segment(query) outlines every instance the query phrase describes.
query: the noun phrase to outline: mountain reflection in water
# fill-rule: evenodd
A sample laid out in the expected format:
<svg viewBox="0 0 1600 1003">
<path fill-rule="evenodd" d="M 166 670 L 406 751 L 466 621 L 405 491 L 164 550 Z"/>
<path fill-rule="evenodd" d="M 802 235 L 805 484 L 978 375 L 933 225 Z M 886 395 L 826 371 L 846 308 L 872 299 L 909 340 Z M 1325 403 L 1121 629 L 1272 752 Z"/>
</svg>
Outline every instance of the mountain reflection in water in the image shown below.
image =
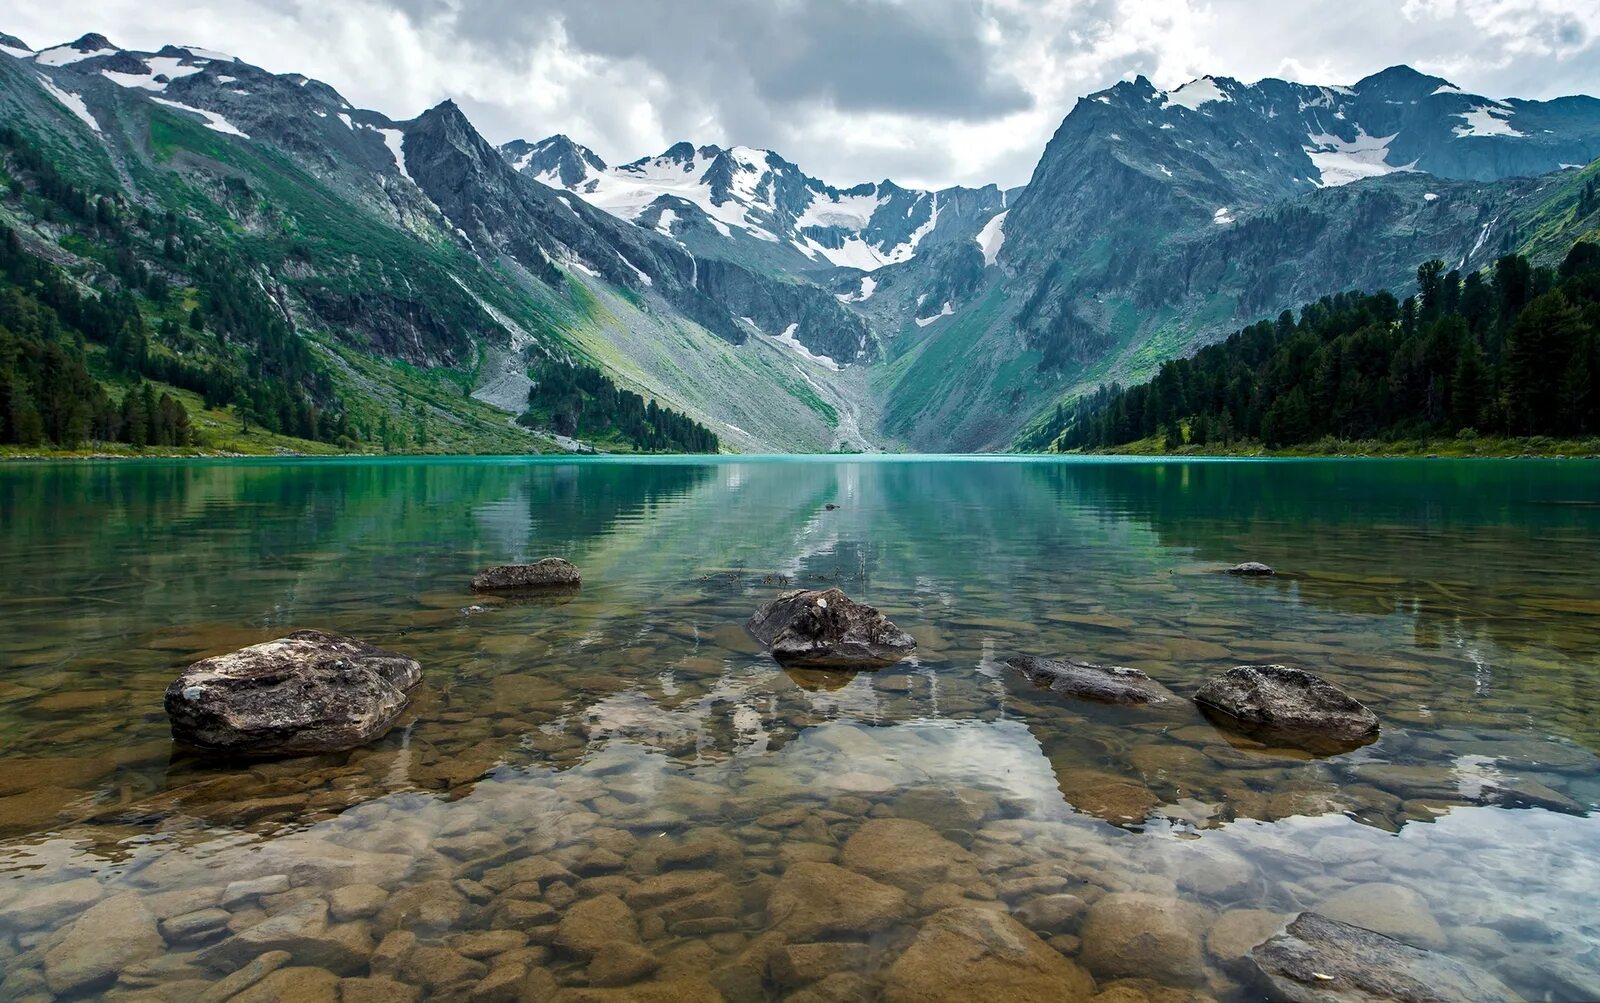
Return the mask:
<svg viewBox="0 0 1600 1003">
<path fill-rule="evenodd" d="M 1130 463 L 822 460 L 59 464 L 0 468 L 0 552 L 10 587 L 0 598 L 0 969 L 5 999 L 49 974 L 48 952 L 83 909 L 129 890 L 186 919 L 162 925 L 166 959 L 126 965 L 121 986 L 176 991 L 231 968 L 239 930 L 337 895 L 383 903 L 324 921 L 343 953 L 306 955 L 341 978 L 367 977 L 383 936 L 404 929 L 461 959 L 459 986 L 400 967 L 391 972 L 444 999 L 512 964 L 575 987 L 596 977 L 557 931 L 577 904 L 617 895 L 657 965 L 638 978 L 687 988 L 707 979 L 728 998 L 785 998 L 816 981 L 766 954 L 796 932 L 772 907 L 774 892 L 799 863 L 835 864 L 905 893 L 891 913 L 820 938 L 857 944 L 837 972 L 865 999 L 904 985 L 903 953 L 938 910 L 961 903 L 1006 909 L 1099 985 L 1253 999 L 1239 954 L 1301 909 L 1319 909 L 1488 969 L 1531 998 L 1580 999 L 1596 991 L 1597 931 L 1588 913 L 1600 876 L 1600 762 L 1593 680 L 1600 667 L 1600 607 L 1591 590 L 1600 537 L 1600 473 L 1583 463 Z M 160 692 L 184 663 L 308 625 L 349 633 L 421 659 L 426 677 L 405 717 L 385 739 L 349 754 L 256 764 L 208 764 L 171 748 Z M 1325 758 L 1220 731 L 1186 700 L 1147 709 L 1085 704 L 1033 686 L 1003 662 L 1023 652 L 1139 667 L 1186 698 L 1207 677 L 1240 662 L 1286 661 L 1332 678 L 1377 711 L 1384 728 L 1374 744 Z M 828 584 L 878 606 L 918 640 L 917 656 L 875 673 L 781 670 L 742 630 L 745 618 L 781 588 Z M 548 554 L 571 558 L 585 573 L 581 591 L 541 602 L 474 596 L 465 585 L 478 566 Z M 1095 911 L 1118 894 L 1190 919 L 1193 930 L 1157 931 L 1161 950 L 1132 960 L 1105 942 L 1134 936 Z M 284 874 L 289 886 L 229 904 L 211 929 L 190 914 L 218 908 L 229 882 Z M 1242 582 L 1217 572 L 1245 558 L 1279 567 L 1278 579 Z M 43 910 L 36 895 L 74 884 L 78 911 Z M 685 897 L 656 898 L 668 874 Z"/>
</svg>

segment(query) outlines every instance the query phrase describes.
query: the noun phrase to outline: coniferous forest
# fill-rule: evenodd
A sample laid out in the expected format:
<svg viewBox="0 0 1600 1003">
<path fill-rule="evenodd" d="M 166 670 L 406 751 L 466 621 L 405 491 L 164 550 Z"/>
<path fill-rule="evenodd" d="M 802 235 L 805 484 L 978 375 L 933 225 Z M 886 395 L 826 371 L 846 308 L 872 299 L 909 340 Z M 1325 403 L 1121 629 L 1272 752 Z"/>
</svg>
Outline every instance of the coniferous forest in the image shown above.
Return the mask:
<svg viewBox="0 0 1600 1003">
<path fill-rule="evenodd" d="M 1557 268 L 1536 267 L 1520 255 L 1502 256 L 1490 270 L 1463 275 L 1435 259 L 1418 268 L 1416 293 L 1402 301 L 1388 292 L 1338 294 L 1244 328 L 1222 342 L 1162 365 L 1155 379 L 1138 387 L 1106 386 L 1063 408 L 1029 440 L 1032 448 L 1059 451 L 1105 449 L 1156 438 L 1168 449 L 1254 443 L 1281 449 L 1325 440 L 1395 440 L 1486 435 L 1576 437 L 1600 433 L 1600 244 L 1580 241 Z"/>
<path fill-rule="evenodd" d="M 718 437 L 702 424 L 631 391 L 618 388 L 604 373 L 594 367 L 553 361 L 538 367 L 531 375 L 535 381 L 528 394 L 528 409 L 518 421 L 530 427 L 550 427 L 562 435 L 602 440 L 617 440 L 643 452 L 717 453 Z"/>
</svg>

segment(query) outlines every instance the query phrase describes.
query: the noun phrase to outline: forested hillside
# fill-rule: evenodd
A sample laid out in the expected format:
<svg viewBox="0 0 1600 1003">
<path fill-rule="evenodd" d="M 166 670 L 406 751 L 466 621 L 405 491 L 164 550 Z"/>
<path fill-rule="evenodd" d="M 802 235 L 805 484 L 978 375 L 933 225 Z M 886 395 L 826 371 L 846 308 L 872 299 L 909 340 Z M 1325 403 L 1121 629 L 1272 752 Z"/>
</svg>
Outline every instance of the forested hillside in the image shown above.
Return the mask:
<svg viewBox="0 0 1600 1003">
<path fill-rule="evenodd" d="M 1270 448 L 1290 447 L 1327 438 L 1342 440 L 1471 437 L 1478 435 L 1575 437 L 1600 432 L 1600 243 L 1576 243 L 1558 268 L 1536 267 L 1520 255 L 1502 256 L 1490 270 L 1463 275 L 1435 259 L 1420 266 L 1416 294 L 1401 301 L 1389 293 L 1335 295 L 1250 326 L 1188 358 L 1166 362 L 1151 382 L 1134 388 L 1104 387 L 1058 413 L 1028 445 L 1054 451 L 1109 448 L 1157 437 L 1168 448 L 1256 442 Z"/>
</svg>

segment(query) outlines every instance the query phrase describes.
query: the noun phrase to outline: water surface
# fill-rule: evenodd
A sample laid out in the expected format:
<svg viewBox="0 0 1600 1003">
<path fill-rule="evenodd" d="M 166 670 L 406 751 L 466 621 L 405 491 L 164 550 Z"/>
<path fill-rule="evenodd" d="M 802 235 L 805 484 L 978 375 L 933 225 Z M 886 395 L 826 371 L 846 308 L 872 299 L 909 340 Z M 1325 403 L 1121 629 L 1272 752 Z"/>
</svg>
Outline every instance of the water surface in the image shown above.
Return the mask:
<svg viewBox="0 0 1600 1003">
<path fill-rule="evenodd" d="M 353 460 L 14 465 L 0 469 L 0 1000 L 56 989 L 66 998 L 147 989 L 184 999 L 251 957 L 251 927 L 331 901 L 334 914 L 290 952 L 343 978 L 399 977 L 433 998 L 492 997 L 492 984 L 578 987 L 622 978 L 558 935 L 570 914 L 614 894 L 627 908 L 600 925 L 643 951 L 633 990 L 666 983 L 689 999 L 875 999 L 905 977 L 895 963 L 939 910 L 968 904 L 1007 911 L 1104 988 L 1255 1000 L 1237 954 L 1302 909 L 1318 909 L 1486 968 L 1532 1000 L 1600 998 L 1600 826 L 1600 698 L 1600 467 L 1580 462 L 821 460 Z M 242 766 L 201 762 L 171 747 L 161 691 L 187 662 L 308 626 L 344 632 L 419 658 L 427 676 L 392 734 L 350 754 Z M 1220 732 L 1191 706 L 1139 711 L 1086 705 L 1031 686 L 1002 663 L 1025 652 L 1139 667 L 1186 698 L 1207 677 L 1239 663 L 1286 662 L 1325 675 L 1368 703 L 1384 722 L 1376 744 L 1321 760 Z M 918 656 L 878 673 L 784 672 L 741 629 L 756 604 L 788 587 L 831 585 L 878 606 L 918 639 Z M 165 949 L 100 981 L 50 980 L 50 952 L 89 906 L 138 893 Z M 774 914 L 773 891 L 802 862 L 835 864 L 904 893 L 887 915 L 818 933 Z M 475 597 L 466 584 L 480 566 L 549 555 L 579 564 L 585 587 L 560 603 Z M 794 941 L 829 941 L 829 979 L 772 953 Z M 1123 915 L 1140 910 L 1178 918 L 1143 955 Z M 1240 560 L 1264 560 L 1284 573 L 1268 581 L 1235 580 L 1219 570 Z M 71 902 L 40 909 L 38 895 L 71 884 Z"/>
</svg>

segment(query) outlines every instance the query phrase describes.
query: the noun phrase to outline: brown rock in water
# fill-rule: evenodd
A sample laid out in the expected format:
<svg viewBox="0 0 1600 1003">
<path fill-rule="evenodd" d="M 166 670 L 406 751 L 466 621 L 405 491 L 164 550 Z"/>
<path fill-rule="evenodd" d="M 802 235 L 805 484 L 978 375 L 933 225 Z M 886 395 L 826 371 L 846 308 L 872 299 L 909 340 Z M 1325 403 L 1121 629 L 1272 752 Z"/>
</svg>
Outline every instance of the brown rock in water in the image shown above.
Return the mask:
<svg viewBox="0 0 1600 1003">
<path fill-rule="evenodd" d="M 841 851 L 841 862 L 848 868 L 880 881 L 911 889 L 941 881 L 954 864 L 971 862 L 970 853 L 922 822 L 898 818 L 870 819 L 846 841 Z"/>
<path fill-rule="evenodd" d="M 811 941 L 827 936 L 848 936 L 872 933 L 892 925 L 907 913 L 907 897 L 904 891 L 831 864 L 816 862 L 799 862 L 788 868 L 773 888 L 768 899 L 768 917 L 772 926 L 794 941 Z"/>
<path fill-rule="evenodd" d="M 175 741 L 202 751 L 252 757 L 309 754 L 355 749 L 384 735 L 405 708 L 422 675 L 418 661 L 351 638 L 314 630 L 301 630 L 279 639 L 193 663 L 166 690 L 164 701 Z"/>
<path fill-rule="evenodd" d="M 481 591 L 556 588 L 571 588 L 582 584 L 579 570 L 569 562 L 560 558 L 548 557 L 531 564 L 501 565 L 485 569 L 473 578 L 471 585 L 474 590 Z"/>
<path fill-rule="evenodd" d="M 639 938 L 637 922 L 631 909 L 617 896 L 607 894 L 580 901 L 569 907 L 560 921 L 555 941 L 557 947 L 571 954 L 586 957 L 593 956 L 602 948 L 615 942 L 638 943 Z"/>
<path fill-rule="evenodd" d="M 963 999 L 1028 1003 L 1070 1003 L 1087 1000 L 1095 993 L 1094 980 L 1082 968 L 1062 956 L 1012 918 L 987 908 L 948 908 L 925 921 L 915 939 L 887 973 L 883 998 L 888 1003 L 931 1003 L 953 999 Z"/>
<path fill-rule="evenodd" d="M 57 995 L 73 994 L 114 978 L 127 965 L 162 953 L 165 947 L 154 916 L 145 908 L 137 894 L 123 893 L 103 900 L 79 916 L 61 941 L 44 954 L 45 979 L 50 991 Z"/>
<path fill-rule="evenodd" d="M 1210 913 L 1196 905 L 1176 898 L 1137 892 L 1107 894 L 1094 903 L 1081 930 L 1083 962 L 1100 977 L 1134 976 L 1149 977 L 1176 984 L 1196 984 L 1204 978 L 1201 938 L 1211 919 Z"/>
<path fill-rule="evenodd" d="M 1352 886 L 1320 903 L 1317 910 L 1322 917 L 1359 927 L 1422 949 L 1437 950 L 1446 947 L 1447 938 L 1422 896 L 1414 890 L 1405 886 L 1380 882 Z"/>
<path fill-rule="evenodd" d="M 1379 729 L 1379 721 L 1373 712 L 1333 684 L 1305 670 L 1282 665 L 1244 666 L 1238 666 L 1206 682 L 1194 696 L 1195 702 L 1217 723 L 1298 746 L 1328 751 L 1372 741 Z"/>
<path fill-rule="evenodd" d="M 1162 704 L 1174 699 L 1175 694 L 1140 670 L 1124 667 L 1099 665 L 1070 659 L 1061 660 L 1024 655 L 1007 659 L 1006 664 L 1027 676 L 1034 684 L 1072 697 L 1114 704 Z"/>
<path fill-rule="evenodd" d="M 1510 1003 L 1522 998 L 1489 973 L 1459 961 L 1415 948 L 1370 931 L 1308 912 L 1297 917 L 1284 932 L 1255 947 L 1250 955 L 1269 998 L 1294 1003 Z"/>
<path fill-rule="evenodd" d="M 791 590 L 762 605 L 746 625 L 749 632 L 765 646 L 777 661 L 786 666 L 807 667 L 875 668 L 893 664 L 916 650 L 915 641 L 876 609 L 853 600 L 836 587 L 825 590 Z"/>
</svg>

